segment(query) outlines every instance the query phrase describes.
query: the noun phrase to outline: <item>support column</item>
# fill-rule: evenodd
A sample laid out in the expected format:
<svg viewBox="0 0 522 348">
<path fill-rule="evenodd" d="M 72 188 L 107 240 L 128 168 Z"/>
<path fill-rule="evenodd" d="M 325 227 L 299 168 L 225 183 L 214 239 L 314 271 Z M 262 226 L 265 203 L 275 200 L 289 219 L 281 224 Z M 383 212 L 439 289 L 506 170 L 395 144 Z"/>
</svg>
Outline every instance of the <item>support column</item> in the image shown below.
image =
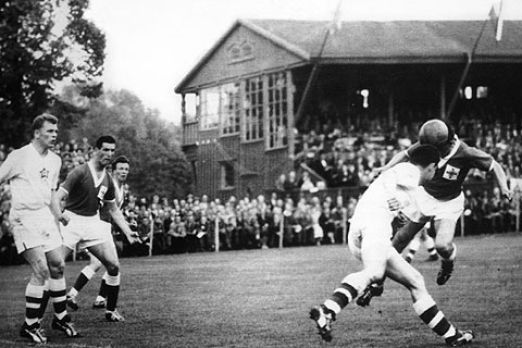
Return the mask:
<svg viewBox="0 0 522 348">
<path fill-rule="evenodd" d="M 262 84 L 263 88 L 262 92 L 263 100 L 262 105 L 263 103 L 263 120 L 262 118 L 263 126 L 263 135 L 265 139 L 265 151 L 269 148 L 270 137 L 269 130 L 269 124 L 270 120 L 269 113 L 269 101 L 268 90 L 269 80 L 268 75 L 264 74 L 262 77 Z"/>
<path fill-rule="evenodd" d="M 292 78 L 292 74 L 290 70 L 286 71 L 287 95 L 287 127 L 288 149 L 288 153 L 289 157 L 293 159 L 295 154 L 295 135 L 294 130 L 295 126 L 294 121 L 295 123 L 294 112 L 294 99 L 295 87 Z"/>
<path fill-rule="evenodd" d="M 393 90 L 394 89 L 390 88 L 388 98 L 388 116 L 389 126 L 391 127 L 394 123 L 394 95 Z"/>
<path fill-rule="evenodd" d="M 442 75 L 440 81 L 440 118 L 444 120 L 446 119 L 446 80 L 445 75 Z"/>
</svg>

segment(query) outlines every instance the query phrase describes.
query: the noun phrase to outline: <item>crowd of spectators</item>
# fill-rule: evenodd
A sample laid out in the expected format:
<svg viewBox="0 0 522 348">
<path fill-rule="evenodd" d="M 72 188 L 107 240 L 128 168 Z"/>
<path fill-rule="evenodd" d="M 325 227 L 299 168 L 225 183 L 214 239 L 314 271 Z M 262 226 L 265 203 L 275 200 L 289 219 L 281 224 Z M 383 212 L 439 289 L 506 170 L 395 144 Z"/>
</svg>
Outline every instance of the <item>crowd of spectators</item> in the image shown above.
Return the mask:
<svg viewBox="0 0 522 348">
<path fill-rule="evenodd" d="M 153 254 L 194 252 L 216 250 L 216 239 L 220 250 L 267 248 L 279 247 L 281 234 L 283 246 L 297 246 L 339 243 L 343 242 L 343 231 L 347 231 L 358 195 L 372 180 L 372 170 L 385 164 L 393 155 L 412 144 L 415 140 L 410 129 L 419 126 L 415 124 L 400 128 L 395 124 L 372 120 L 365 127 L 344 129 L 333 127 L 323 127 L 322 132 L 312 131 L 298 135 L 294 170 L 280 176 L 271 195 L 254 197 L 230 198 L 224 201 L 206 196 L 196 197 L 190 194 L 182 199 L 174 199 L 155 195 L 150 198 L 140 198 L 129 191 L 123 211 L 128 220 L 140 235 L 143 244 L 129 245 L 123 236 L 114 231 L 114 236 L 119 253 L 124 256 L 147 255 L 151 249 Z M 520 202 L 520 195 L 510 202 L 500 196 L 498 189 L 492 187 L 490 178 L 482 172 L 472 171 L 467 179 L 464 220 L 465 234 L 474 234 L 514 230 Z M 482 123 L 468 116 L 462 120 L 458 133 L 467 143 L 482 149 L 491 154 L 505 169 L 512 186 L 519 193 L 522 189 L 522 125 L 518 123 Z M 14 248 L 8 217 L 10 206 L 9 185 L 4 183 L 0 188 L 0 264 L 22 263 Z M 93 150 L 87 139 L 57 144 L 55 150 L 63 158 L 62 178 L 76 166 L 89 160 Z M 0 144 L 0 164 L 12 149 Z M 345 187 L 357 187 L 350 191 Z"/>
</svg>

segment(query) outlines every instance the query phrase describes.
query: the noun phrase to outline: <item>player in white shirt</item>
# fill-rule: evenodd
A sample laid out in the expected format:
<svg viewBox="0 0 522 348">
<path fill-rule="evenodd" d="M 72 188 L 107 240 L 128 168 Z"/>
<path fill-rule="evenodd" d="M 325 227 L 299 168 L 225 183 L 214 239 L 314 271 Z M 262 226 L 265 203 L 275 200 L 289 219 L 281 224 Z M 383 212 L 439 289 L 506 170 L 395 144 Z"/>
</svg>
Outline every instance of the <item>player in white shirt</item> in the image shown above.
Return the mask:
<svg viewBox="0 0 522 348">
<path fill-rule="evenodd" d="M 100 268 L 101 268 L 102 264 L 95 256 L 90 253 L 88 253 L 90 261 L 88 265 L 82 269 L 73 286 L 67 294 L 67 303 L 70 308 L 75 311 L 79 308 L 77 301 L 78 294 Z M 124 202 L 125 194 L 124 186 L 129 172 L 130 166 L 128 158 L 124 156 L 119 156 L 112 164 L 112 177 L 114 185 L 116 205 L 121 209 Z M 106 271 L 102 278 L 102 279 L 98 295 L 93 304 L 93 308 L 105 308 L 106 304 L 106 282 L 108 275 Z"/>
<path fill-rule="evenodd" d="M 39 326 L 50 294 L 55 312 L 52 323 L 53 329 L 61 330 L 70 338 L 78 335 L 66 310 L 65 294 L 66 286 L 63 274 L 65 264 L 62 251 L 62 237 L 59 230 L 58 222 L 55 217 L 58 208 L 54 207 L 51 198 L 57 188 L 61 162 L 61 158 L 50 150 L 55 142 L 58 130 L 58 120 L 54 115 L 42 114 L 35 118 L 32 125 L 33 139 L 29 144 L 12 152 L 0 167 L 0 182 L 9 181 L 12 197 L 9 219 L 13 227 L 13 236 L 18 253 L 22 255 L 32 268 L 32 274 L 25 291 L 26 301 L 26 316 L 20 332 L 21 336 L 26 337 L 37 343 L 47 343 L 47 338 Z"/>
<path fill-rule="evenodd" d="M 422 212 L 423 207 L 418 206 L 416 198 L 419 186 L 433 177 L 437 163 L 440 159 L 438 150 L 430 145 L 423 145 L 411 152 L 410 163 L 399 164 L 389 171 L 385 172 L 373 182 L 359 200 L 352 218 L 348 239 L 350 252 L 363 263 L 363 270 L 351 273 L 342 280 L 341 284 L 324 303 L 311 309 L 310 316 L 314 321 L 323 340 L 331 341 L 331 323 L 345 306 L 357 298 L 369 284 L 386 276 L 405 286 L 411 293 L 414 310 L 420 317 L 434 332 L 443 337 L 448 345 L 455 346 L 470 342 L 473 337 L 472 332 L 459 330 L 446 319 L 443 313 L 439 311 L 434 301 L 426 289 L 422 275 L 400 256 L 391 243 L 392 231 L 391 222 L 401 210 L 408 210 L 409 214 Z"/>
</svg>

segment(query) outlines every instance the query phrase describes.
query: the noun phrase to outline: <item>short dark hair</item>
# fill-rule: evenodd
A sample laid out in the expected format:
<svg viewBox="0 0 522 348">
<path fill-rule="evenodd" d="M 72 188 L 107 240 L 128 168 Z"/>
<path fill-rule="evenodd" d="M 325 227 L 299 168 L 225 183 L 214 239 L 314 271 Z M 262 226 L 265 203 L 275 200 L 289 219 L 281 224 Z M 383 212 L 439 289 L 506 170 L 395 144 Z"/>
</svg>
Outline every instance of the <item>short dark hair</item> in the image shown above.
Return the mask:
<svg viewBox="0 0 522 348">
<path fill-rule="evenodd" d="M 112 136 L 108 135 L 103 135 L 105 136 L 102 136 L 97 139 L 95 147 L 100 150 L 103 144 L 103 143 L 116 144 L 116 140 Z"/>
<path fill-rule="evenodd" d="M 40 130 L 45 122 L 48 122 L 54 125 L 58 123 L 58 118 L 53 115 L 49 113 L 44 113 L 34 118 L 34 119 L 32 123 L 32 131 Z"/>
<path fill-rule="evenodd" d="M 432 163 L 437 163 L 440 159 L 440 153 L 436 146 L 426 144 L 414 146 L 409 155 L 410 159 L 410 162 L 416 165 L 420 165 L 422 167 L 426 167 Z"/>
<path fill-rule="evenodd" d="M 130 164 L 130 163 L 129 159 L 125 156 L 122 155 L 122 156 L 117 157 L 112 164 L 112 169 L 115 170 L 118 163 L 125 163 Z"/>
</svg>

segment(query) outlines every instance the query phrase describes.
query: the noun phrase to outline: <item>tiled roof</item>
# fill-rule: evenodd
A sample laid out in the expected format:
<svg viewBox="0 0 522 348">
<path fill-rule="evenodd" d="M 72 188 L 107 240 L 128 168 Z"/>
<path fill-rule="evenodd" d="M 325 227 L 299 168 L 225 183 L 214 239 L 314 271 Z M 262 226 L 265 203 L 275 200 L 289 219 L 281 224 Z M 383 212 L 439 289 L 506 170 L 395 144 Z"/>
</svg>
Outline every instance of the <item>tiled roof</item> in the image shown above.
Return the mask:
<svg viewBox="0 0 522 348">
<path fill-rule="evenodd" d="M 321 57 L 338 59 L 342 58 L 359 60 L 366 59 L 370 62 L 376 59 L 425 58 L 430 59 L 461 57 L 471 50 L 485 21 L 397 21 L 383 22 L 359 21 L 357 22 L 343 22 L 341 28 L 329 36 Z M 246 20 L 244 23 L 253 25 L 305 51 L 312 57 L 317 57 L 328 26 L 330 22 L 283 20 Z M 522 21 L 504 21 L 502 41 L 496 42 L 494 23 L 488 20 L 474 56 L 479 60 L 487 57 L 510 60 L 514 58 L 522 63 Z"/>
</svg>

